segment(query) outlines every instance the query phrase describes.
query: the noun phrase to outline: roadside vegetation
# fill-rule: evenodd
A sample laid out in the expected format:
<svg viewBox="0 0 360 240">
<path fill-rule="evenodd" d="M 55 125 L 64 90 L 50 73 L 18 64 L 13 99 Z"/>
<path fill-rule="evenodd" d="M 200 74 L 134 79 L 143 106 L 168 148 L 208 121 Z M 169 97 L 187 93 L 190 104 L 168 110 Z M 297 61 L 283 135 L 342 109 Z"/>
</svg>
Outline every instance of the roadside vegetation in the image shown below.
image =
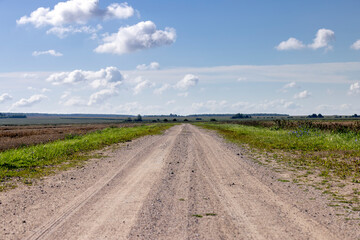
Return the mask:
<svg viewBox="0 0 360 240">
<path fill-rule="evenodd" d="M 173 125 L 170 124 L 151 124 L 132 127 L 112 127 L 82 135 L 69 135 L 63 140 L 59 140 L 48 143 L 8 150 L 0 153 L 0 190 L 12 186 L 8 184 L 8 180 L 16 178 L 22 180 L 24 183 L 31 184 L 31 179 L 41 177 L 49 174 L 53 172 L 57 169 L 66 169 L 75 166 L 95 155 L 90 154 L 90 151 L 101 149 L 112 144 L 129 141 L 142 136 L 149 135 L 159 134 Z"/>
<path fill-rule="evenodd" d="M 360 126 L 359 122 L 355 121 L 345 124 L 334 124 L 330 122 L 323 124 L 310 121 L 291 121 L 279 120 L 271 123 L 251 121 L 253 122 L 244 122 L 245 126 L 240 122 L 234 124 L 208 123 L 196 123 L 196 125 L 207 129 L 215 130 L 227 139 L 248 148 L 253 152 L 255 157 L 260 163 L 271 165 L 278 169 L 279 165 L 284 166 L 292 173 L 293 179 L 278 179 L 283 182 L 291 181 L 301 184 L 305 183 L 323 191 L 323 193 L 331 195 L 337 202 L 350 204 L 346 208 L 351 208 L 355 211 L 360 211 L 360 194 L 358 194 L 360 187 Z"/>
</svg>

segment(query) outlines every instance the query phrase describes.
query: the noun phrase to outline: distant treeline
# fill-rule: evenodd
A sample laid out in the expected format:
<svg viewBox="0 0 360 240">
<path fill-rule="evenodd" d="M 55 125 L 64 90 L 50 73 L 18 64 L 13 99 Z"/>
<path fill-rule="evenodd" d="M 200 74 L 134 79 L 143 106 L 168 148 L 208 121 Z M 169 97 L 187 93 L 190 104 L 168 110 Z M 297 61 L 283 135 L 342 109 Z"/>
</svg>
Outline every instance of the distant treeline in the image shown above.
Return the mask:
<svg viewBox="0 0 360 240">
<path fill-rule="evenodd" d="M 243 116 L 254 117 L 287 117 L 291 115 L 286 114 L 267 113 L 254 113 L 252 114 L 242 114 Z M 192 115 L 187 115 L 187 117 L 232 117 L 235 115 L 233 114 L 196 114 Z M 239 112 L 238 114 L 240 114 Z"/>
<path fill-rule="evenodd" d="M 18 113 L 0 113 L 0 118 L 26 118 L 28 117 L 24 114 Z"/>
<path fill-rule="evenodd" d="M 109 114 L 69 114 L 55 114 L 37 113 L 27 113 L 26 115 L 29 117 L 61 117 L 80 118 L 110 118 L 108 117 L 117 118 L 134 117 L 134 115 L 127 115 Z"/>
</svg>

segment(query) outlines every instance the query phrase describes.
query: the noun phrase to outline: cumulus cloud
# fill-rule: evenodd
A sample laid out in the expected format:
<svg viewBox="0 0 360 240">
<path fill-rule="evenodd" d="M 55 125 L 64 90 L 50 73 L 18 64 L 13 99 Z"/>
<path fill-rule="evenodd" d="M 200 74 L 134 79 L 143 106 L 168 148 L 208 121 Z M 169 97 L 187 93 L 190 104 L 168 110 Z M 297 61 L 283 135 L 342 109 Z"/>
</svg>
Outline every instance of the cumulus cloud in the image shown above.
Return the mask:
<svg viewBox="0 0 360 240">
<path fill-rule="evenodd" d="M 349 93 L 350 95 L 355 94 L 360 94 L 360 82 L 357 82 L 350 85 Z"/>
<path fill-rule="evenodd" d="M 149 65 L 143 64 L 137 66 L 136 69 L 141 71 L 148 70 L 156 70 L 160 68 L 160 64 L 157 62 L 151 62 Z"/>
<path fill-rule="evenodd" d="M 68 27 L 61 26 L 53 27 L 46 31 L 48 32 L 45 33 L 49 34 L 53 34 L 60 38 L 64 38 L 71 34 L 79 33 L 94 34 L 95 34 L 102 29 L 102 27 L 99 23 L 96 27 L 88 26 L 82 26 L 78 27 L 74 26 L 66 26 Z"/>
<path fill-rule="evenodd" d="M 292 88 L 296 86 L 296 82 L 291 82 L 285 85 L 284 86 L 283 88 L 285 89 Z"/>
<path fill-rule="evenodd" d="M 157 30 L 156 25 L 150 21 L 140 22 L 138 24 L 130 26 L 120 28 L 117 33 L 114 33 L 104 37 L 103 40 L 103 44 L 99 45 L 94 51 L 98 53 L 111 53 L 120 55 L 137 51 L 144 49 L 148 49 L 162 46 L 171 44 L 175 42 L 176 38 L 176 33 L 175 29 L 171 28 L 165 28 L 165 30 Z"/>
<path fill-rule="evenodd" d="M 35 51 L 31 54 L 34 56 L 47 55 L 49 55 L 57 57 L 63 56 L 63 54 L 59 52 L 57 52 L 54 50 L 48 50 L 46 51 Z"/>
<path fill-rule="evenodd" d="M 51 90 L 47 88 L 38 89 L 30 86 L 29 88 L 28 86 L 28 90 L 37 91 L 44 93 L 46 92 L 50 92 Z"/>
<path fill-rule="evenodd" d="M 281 51 L 286 50 L 297 50 L 302 49 L 306 47 L 303 43 L 295 38 L 292 38 L 292 37 L 285 41 L 282 41 L 279 45 L 275 47 L 276 49 Z"/>
<path fill-rule="evenodd" d="M 352 49 L 356 50 L 360 50 L 360 40 L 358 40 L 352 44 L 351 47 Z"/>
<path fill-rule="evenodd" d="M 104 15 L 104 18 L 107 19 L 115 18 L 120 19 L 125 19 L 130 17 L 134 15 L 134 9 L 125 2 L 126 3 L 114 3 L 108 6 Z"/>
<path fill-rule="evenodd" d="M 171 88 L 171 85 L 169 84 L 163 84 L 161 87 L 154 90 L 154 94 L 159 95 L 160 95 L 165 91 L 170 88 Z"/>
<path fill-rule="evenodd" d="M 33 106 L 33 105 L 38 103 L 47 98 L 45 95 L 34 95 L 27 99 L 23 98 L 18 101 L 12 105 L 11 110 L 12 108 L 21 107 L 28 107 Z"/>
<path fill-rule="evenodd" d="M 310 48 L 315 50 L 321 48 L 332 49 L 332 47 L 330 44 L 335 38 L 335 32 L 329 29 L 322 28 L 317 31 L 316 36 L 311 44 L 306 45 L 304 44 L 299 40 L 295 38 L 291 37 L 287 40 L 282 42 L 277 46 L 275 48 L 280 51 L 289 50 L 298 50 L 306 48 Z"/>
<path fill-rule="evenodd" d="M 103 103 L 105 100 L 113 96 L 115 96 L 119 93 L 118 92 L 115 88 L 111 88 L 107 89 L 104 89 L 97 92 L 91 95 L 89 100 L 88 105 L 90 106 Z"/>
<path fill-rule="evenodd" d="M 306 90 L 303 91 L 298 93 L 294 95 L 294 98 L 297 99 L 303 99 L 307 98 L 311 96 L 311 93 Z"/>
<path fill-rule="evenodd" d="M 7 93 L 2 93 L 4 94 L 0 95 L 0 103 L 2 103 L 8 101 L 12 99 L 12 96 L 11 95 Z"/>
<path fill-rule="evenodd" d="M 134 90 L 134 95 L 136 95 L 142 92 L 144 89 L 153 87 L 155 85 L 148 80 L 144 80 L 140 82 L 134 87 L 133 92 Z"/>
<path fill-rule="evenodd" d="M 199 78 L 197 76 L 190 74 L 186 74 L 184 78 L 179 81 L 174 87 L 177 89 L 187 91 L 185 90 L 189 89 L 189 88 L 197 85 L 199 81 Z"/>
<path fill-rule="evenodd" d="M 86 101 L 79 97 L 72 97 L 66 100 L 62 101 L 59 102 L 59 103 L 65 106 L 71 107 L 74 106 L 85 106 L 87 105 Z"/>
<path fill-rule="evenodd" d="M 283 92 L 285 93 L 288 92 L 288 88 L 289 89 L 296 87 L 296 82 L 291 82 L 287 84 L 286 84 L 278 91 Z"/>
<path fill-rule="evenodd" d="M 71 72 L 65 72 L 55 73 L 49 76 L 47 79 L 48 82 L 52 82 L 53 85 L 69 84 L 88 83 L 91 87 L 95 88 L 106 87 L 113 87 L 121 84 L 124 78 L 120 71 L 115 67 L 108 67 L 97 71 L 91 71 L 75 70 Z"/>
<path fill-rule="evenodd" d="M 99 9 L 99 0 L 70 0 L 65 2 L 60 2 L 55 5 L 53 9 L 41 7 L 31 13 L 30 16 L 24 16 L 17 20 L 17 24 L 21 25 L 26 24 L 31 24 L 36 27 L 51 26 L 62 26 L 68 24 L 86 24 L 90 20 L 94 18 L 98 18 L 107 19 L 111 18 L 124 19 L 128 18 L 134 15 L 134 9 L 126 3 L 114 3 L 110 5 L 105 9 Z"/>
<path fill-rule="evenodd" d="M 316 36 L 313 41 L 313 43 L 309 45 L 309 47 L 316 50 L 316 49 L 323 48 L 332 49 L 332 47 L 329 43 L 335 39 L 335 33 L 331 30 L 322 28 L 324 29 L 318 29 Z"/>
</svg>

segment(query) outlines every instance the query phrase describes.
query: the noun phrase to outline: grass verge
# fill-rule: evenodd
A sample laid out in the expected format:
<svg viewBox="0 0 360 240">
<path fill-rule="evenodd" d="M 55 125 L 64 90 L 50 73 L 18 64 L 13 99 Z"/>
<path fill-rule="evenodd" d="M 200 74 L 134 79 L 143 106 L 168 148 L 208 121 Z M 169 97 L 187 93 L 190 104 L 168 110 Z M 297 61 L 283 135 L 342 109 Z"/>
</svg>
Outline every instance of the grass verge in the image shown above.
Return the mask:
<svg viewBox="0 0 360 240">
<path fill-rule="evenodd" d="M 201 127 L 218 131 L 221 134 L 227 139 L 235 143 L 246 144 L 255 149 L 272 153 L 276 157 L 281 161 L 285 161 L 294 166 L 300 166 L 321 169 L 321 176 L 326 176 L 332 173 L 343 178 L 352 177 L 356 179 L 360 178 L 360 135 L 352 132 L 344 133 L 338 133 L 324 132 L 319 130 L 303 129 L 287 130 L 248 126 L 232 124 L 221 124 L 201 123 L 196 125 Z"/>
<path fill-rule="evenodd" d="M 142 136 L 159 134 L 174 125 L 172 124 L 152 124 L 146 125 L 122 128 L 113 127 L 91 133 L 81 136 L 75 136 L 63 140 L 59 140 L 54 142 L 27 147 L 9 150 L 0 153 L 0 182 L 4 183 L 8 180 L 14 178 L 22 179 L 24 183 L 32 182 L 27 179 L 41 177 L 47 175 L 53 172 L 57 169 L 64 169 L 75 165 L 87 159 L 91 156 L 85 154 L 93 150 L 101 149 L 112 144 L 129 141 Z M 6 186 L 6 184 L 1 185 Z M 0 190 L 2 189 L 0 185 Z"/>
<path fill-rule="evenodd" d="M 323 194 L 327 195 L 333 199 L 336 205 L 341 204 L 344 209 L 352 208 L 354 212 L 360 210 L 360 194 L 356 194 L 360 191 L 360 154 L 360 137 L 359 133 L 349 131 L 344 133 L 339 132 L 325 131 L 317 129 L 300 127 L 292 129 L 288 129 L 247 126 L 235 124 L 203 123 L 196 123 L 196 125 L 206 129 L 215 130 L 229 140 L 240 145 L 249 147 L 253 159 L 261 164 L 270 165 L 277 172 L 285 171 L 293 177 L 292 182 L 301 185 L 311 186 L 316 189 L 323 190 Z M 277 179 L 281 182 L 288 182 L 291 180 L 283 179 Z M 308 188 L 304 186 L 305 190 Z"/>
</svg>

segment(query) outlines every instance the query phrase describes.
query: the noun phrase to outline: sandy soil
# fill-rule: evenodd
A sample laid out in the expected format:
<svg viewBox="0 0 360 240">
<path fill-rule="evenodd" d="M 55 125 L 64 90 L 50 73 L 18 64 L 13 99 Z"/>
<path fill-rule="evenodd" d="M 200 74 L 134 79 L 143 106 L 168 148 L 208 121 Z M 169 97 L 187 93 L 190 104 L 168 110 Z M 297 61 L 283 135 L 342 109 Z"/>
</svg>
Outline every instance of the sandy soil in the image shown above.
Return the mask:
<svg viewBox="0 0 360 240">
<path fill-rule="evenodd" d="M 360 239 L 360 228 L 357 222 L 347 221 L 342 216 L 337 216 L 333 209 L 326 205 L 330 202 L 316 190 L 305 192 L 296 185 L 288 182 L 279 182 L 278 174 L 256 163 L 243 154 L 243 150 L 233 144 L 227 143 L 214 133 L 200 129 L 188 124 L 174 126 L 162 136 L 150 136 L 104 150 L 107 158 L 90 160 L 85 166 L 45 178 L 32 186 L 22 186 L 7 192 L 0 193 L 0 239 Z"/>
</svg>

